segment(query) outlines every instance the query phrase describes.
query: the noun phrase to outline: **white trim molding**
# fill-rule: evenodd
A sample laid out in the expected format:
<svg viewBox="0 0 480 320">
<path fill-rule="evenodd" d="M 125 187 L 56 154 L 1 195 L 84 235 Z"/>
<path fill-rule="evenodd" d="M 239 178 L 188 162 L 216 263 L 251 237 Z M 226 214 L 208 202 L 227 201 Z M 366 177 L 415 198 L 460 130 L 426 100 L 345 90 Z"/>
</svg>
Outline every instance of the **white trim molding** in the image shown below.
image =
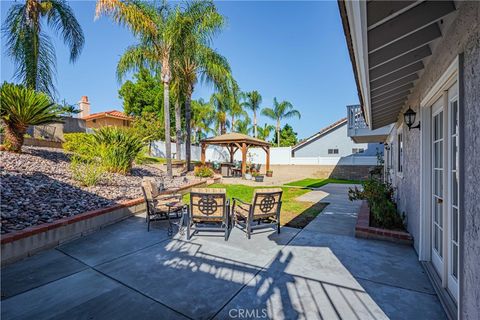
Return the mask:
<svg viewBox="0 0 480 320">
<path fill-rule="evenodd" d="M 351 33 L 352 44 L 355 57 L 355 67 L 358 72 L 361 92 L 363 98 L 365 118 L 367 124 L 371 129 L 372 125 L 371 109 L 370 100 L 370 89 L 368 56 L 367 27 L 367 14 L 366 1 L 355 0 L 357 1 L 345 1 L 345 6 L 347 13 L 349 26 Z"/>
</svg>

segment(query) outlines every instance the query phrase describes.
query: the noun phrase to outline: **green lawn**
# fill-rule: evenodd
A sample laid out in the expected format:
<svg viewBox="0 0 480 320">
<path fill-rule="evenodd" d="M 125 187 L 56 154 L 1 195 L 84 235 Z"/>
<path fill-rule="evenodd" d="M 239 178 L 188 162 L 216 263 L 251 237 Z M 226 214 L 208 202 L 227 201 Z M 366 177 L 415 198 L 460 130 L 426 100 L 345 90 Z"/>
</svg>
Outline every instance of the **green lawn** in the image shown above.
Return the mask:
<svg viewBox="0 0 480 320">
<path fill-rule="evenodd" d="M 309 190 L 297 188 L 281 187 L 283 191 L 281 217 L 281 225 L 299 228 L 303 228 L 305 226 L 319 214 L 328 203 L 323 203 L 301 202 L 294 199 L 310 191 Z M 247 202 L 251 202 L 252 200 L 254 189 L 267 188 L 265 187 L 256 187 L 241 185 L 212 184 L 209 188 L 225 188 L 227 192 L 227 197 L 231 199 L 234 197 Z M 185 194 L 184 201 L 189 202 L 189 194 Z"/>
<path fill-rule="evenodd" d="M 307 178 L 302 180 L 291 182 L 284 185 L 289 186 L 293 186 L 309 188 L 318 188 L 323 186 L 329 183 L 350 184 L 360 184 L 361 182 L 362 181 L 351 180 L 333 179 L 327 178 L 325 179 Z"/>
</svg>

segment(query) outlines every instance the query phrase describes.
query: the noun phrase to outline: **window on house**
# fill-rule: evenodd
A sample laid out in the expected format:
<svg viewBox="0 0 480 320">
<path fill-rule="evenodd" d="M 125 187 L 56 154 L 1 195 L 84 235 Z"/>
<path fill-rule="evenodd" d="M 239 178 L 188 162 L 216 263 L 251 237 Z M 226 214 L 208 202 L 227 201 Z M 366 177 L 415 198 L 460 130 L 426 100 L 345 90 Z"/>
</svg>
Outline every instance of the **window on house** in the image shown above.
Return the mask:
<svg viewBox="0 0 480 320">
<path fill-rule="evenodd" d="M 403 173 L 403 134 L 401 133 L 399 134 L 398 134 L 397 153 L 397 171 L 401 173 L 402 171 Z"/>
<path fill-rule="evenodd" d="M 339 152 L 339 150 L 337 149 L 328 149 L 328 154 L 338 154 Z"/>
<path fill-rule="evenodd" d="M 93 119 L 93 123 L 96 123 L 96 119 Z"/>
<path fill-rule="evenodd" d="M 364 148 L 352 148 L 352 152 L 353 154 L 362 153 L 364 152 Z"/>
</svg>

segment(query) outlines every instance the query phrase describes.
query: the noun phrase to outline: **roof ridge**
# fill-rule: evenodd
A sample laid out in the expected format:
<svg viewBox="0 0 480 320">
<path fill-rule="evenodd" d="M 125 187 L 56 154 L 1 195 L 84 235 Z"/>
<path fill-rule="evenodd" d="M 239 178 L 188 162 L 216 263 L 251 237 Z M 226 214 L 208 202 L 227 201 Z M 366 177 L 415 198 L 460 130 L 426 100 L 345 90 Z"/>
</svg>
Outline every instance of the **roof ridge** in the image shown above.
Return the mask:
<svg viewBox="0 0 480 320">
<path fill-rule="evenodd" d="M 300 142 L 294 146 L 293 145 L 292 150 L 308 142 L 312 139 L 325 133 L 333 129 L 347 121 L 347 117 L 345 117 L 338 120 L 323 128 L 319 131 Z"/>
</svg>

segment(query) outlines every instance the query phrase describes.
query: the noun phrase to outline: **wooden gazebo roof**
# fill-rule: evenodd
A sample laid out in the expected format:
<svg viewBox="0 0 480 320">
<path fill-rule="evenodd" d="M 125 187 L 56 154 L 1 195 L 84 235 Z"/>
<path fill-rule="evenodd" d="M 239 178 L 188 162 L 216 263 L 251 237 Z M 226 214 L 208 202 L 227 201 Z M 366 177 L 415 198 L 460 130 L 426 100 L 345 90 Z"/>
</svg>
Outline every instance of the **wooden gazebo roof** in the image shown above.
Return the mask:
<svg viewBox="0 0 480 320">
<path fill-rule="evenodd" d="M 246 172 L 247 152 L 248 148 L 257 146 L 263 149 L 266 153 L 266 170 L 268 171 L 270 167 L 270 144 L 266 141 L 249 136 L 244 134 L 232 132 L 233 133 L 228 133 L 217 136 L 200 141 L 201 145 L 201 162 L 205 164 L 206 152 L 207 145 L 218 145 L 223 146 L 227 148 L 230 155 L 230 162 L 233 162 L 235 152 L 240 149 L 242 153 L 242 166 L 241 170 L 243 176 Z"/>
<path fill-rule="evenodd" d="M 262 147 L 271 145 L 269 143 L 263 140 L 252 137 L 244 134 L 238 133 L 232 132 L 234 133 L 228 133 L 224 134 L 214 137 L 205 139 L 201 141 L 201 143 L 210 144 L 223 145 L 236 144 L 240 144 L 245 143 L 250 146 L 258 146 Z"/>
</svg>

